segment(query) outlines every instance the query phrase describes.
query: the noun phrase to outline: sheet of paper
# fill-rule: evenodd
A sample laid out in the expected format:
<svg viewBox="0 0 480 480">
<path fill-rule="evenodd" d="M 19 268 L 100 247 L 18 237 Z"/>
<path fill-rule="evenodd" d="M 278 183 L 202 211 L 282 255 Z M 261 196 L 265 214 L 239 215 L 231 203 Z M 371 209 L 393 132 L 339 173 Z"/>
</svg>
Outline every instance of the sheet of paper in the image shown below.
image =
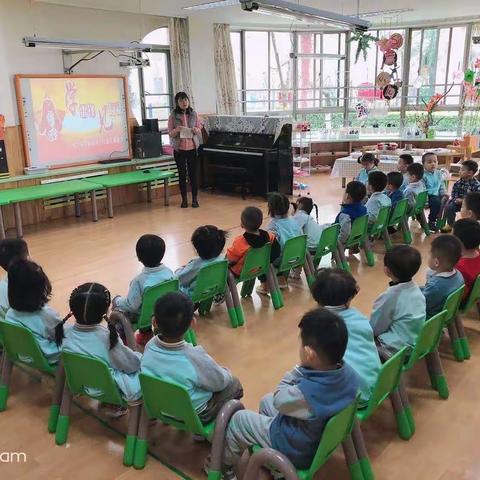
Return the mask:
<svg viewBox="0 0 480 480">
<path fill-rule="evenodd" d="M 183 139 L 192 139 L 193 137 L 193 131 L 191 128 L 185 127 L 181 127 L 180 132 L 180 138 Z"/>
</svg>

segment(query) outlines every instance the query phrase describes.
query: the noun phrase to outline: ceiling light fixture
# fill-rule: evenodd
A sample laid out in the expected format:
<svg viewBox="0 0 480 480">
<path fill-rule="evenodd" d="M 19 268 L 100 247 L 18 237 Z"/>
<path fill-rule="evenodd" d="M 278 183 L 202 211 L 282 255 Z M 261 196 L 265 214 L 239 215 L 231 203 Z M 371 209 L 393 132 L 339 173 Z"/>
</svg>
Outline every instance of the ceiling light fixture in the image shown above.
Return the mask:
<svg viewBox="0 0 480 480">
<path fill-rule="evenodd" d="M 393 15 L 410 12 L 414 10 L 410 8 L 399 8 L 397 9 L 392 9 L 377 11 L 372 11 L 361 13 L 358 14 L 358 17 L 365 17 L 384 16 Z"/>
<path fill-rule="evenodd" d="M 185 7 L 183 7 L 183 10 L 202 10 L 220 7 L 224 7 L 238 5 L 240 4 L 240 0 L 219 0 Z"/>
<path fill-rule="evenodd" d="M 137 52 L 150 52 L 153 47 L 151 44 L 146 44 L 135 42 L 122 44 L 110 42 L 93 42 L 84 40 L 56 39 L 41 38 L 33 36 L 34 37 L 24 37 L 23 42 L 26 47 L 38 47 L 53 48 L 69 50 L 81 50 L 96 51 L 105 50 Z"/>
</svg>

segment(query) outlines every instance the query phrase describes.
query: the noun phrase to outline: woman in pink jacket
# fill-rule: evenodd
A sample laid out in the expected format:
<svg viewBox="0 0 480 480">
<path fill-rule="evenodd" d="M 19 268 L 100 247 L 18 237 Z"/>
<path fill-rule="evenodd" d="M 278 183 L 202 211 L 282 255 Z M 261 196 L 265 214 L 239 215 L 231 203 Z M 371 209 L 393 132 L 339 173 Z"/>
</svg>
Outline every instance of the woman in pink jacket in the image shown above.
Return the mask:
<svg viewBox="0 0 480 480">
<path fill-rule="evenodd" d="M 187 189 L 187 171 L 192 194 L 192 208 L 198 208 L 197 153 L 201 140 L 201 125 L 197 114 L 190 106 L 190 101 L 188 95 L 184 92 L 178 92 L 175 96 L 175 107 L 169 118 L 168 125 L 168 130 L 172 145 L 174 149 L 174 156 L 178 171 L 179 177 L 179 182 L 182 199 L 181 208 L 188 208 Z"/>
</svg>

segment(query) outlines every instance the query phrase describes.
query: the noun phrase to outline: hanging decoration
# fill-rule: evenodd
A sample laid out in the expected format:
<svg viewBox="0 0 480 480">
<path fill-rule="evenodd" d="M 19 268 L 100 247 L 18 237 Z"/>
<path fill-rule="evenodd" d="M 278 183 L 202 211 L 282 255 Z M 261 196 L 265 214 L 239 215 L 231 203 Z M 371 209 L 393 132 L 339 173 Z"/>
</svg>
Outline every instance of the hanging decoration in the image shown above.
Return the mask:
<svg viewBox="0 0 480 480">
<path fill-rule="evenodd" d="M 362 120 L 367 119 L 369 115 L 369 107 L 366 101 L 361 101 L 356 104 L 355 108 L 357 115 L 357 119 Z"/>
<path fill-rule="evenodd" d="M 399 90 L 402 85 L 398 72 L 398 55 L 397 50 L 402 47 L 404 42 L 403 37 L 400 33 L 394 33 L 389 37 L 383 37 L 377 40 L 376 45 L 383 54 L 382 66 L 381 67 L 382 71 L 378 75 L 376 79 L 376 86 L 380 88 L 382 91 L 383 98 L 389 102 L 395 98 L 398 94 Z M 384 68 L 388 66 L 388 70 Z"/>
<path fill-rule="evenodd" d="M 355 63 L 357 63 L 360 57 L 360 54 L 362 54 L 365 62 L 367 58 L 368 50 L 372 45 L 374 43 L 379 41 L 378 37 L 372 35 L 364 31 L 358 31 L 354 32 L 348 42 L 357 42 L 357 48 L 355 56 Z"/>
<path fill-rule="evenodd" d="M 470 111 L 470 115 L 466 116 L 465 131 L 469 133 L 476 134 L 480 133 L 480 57 L 476 59 L 476 60 L 472 68 L 467 69 L 464 73 L 463 78 L 464 95 L 463 102 L 463 108 Z"/>
</svg>

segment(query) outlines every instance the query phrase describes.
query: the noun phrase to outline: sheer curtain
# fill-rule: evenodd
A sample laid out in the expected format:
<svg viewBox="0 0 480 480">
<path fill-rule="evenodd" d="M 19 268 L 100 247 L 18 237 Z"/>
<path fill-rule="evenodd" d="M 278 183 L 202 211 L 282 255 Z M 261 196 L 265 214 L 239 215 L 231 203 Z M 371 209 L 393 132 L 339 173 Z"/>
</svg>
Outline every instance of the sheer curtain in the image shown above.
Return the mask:
<svg viewBox="0 0 480 480">
<path fill-rule="evenodd" d="M 214 24 L 214 38 L 215 48 L 214 52 L 216 79 L 217 113 L 221 114 L 230 115 L 237 115 L 237 105 L 238 107 L 237 89 L 234 59 L 230 36 L 230 26 L 226 24 Z"/>
<path fill-rule="evenodd" d="M 193 106 L 194 102 L 192 91 L 191 71 L 188 26 L 187 19 L 181 18 L 171 18 L 169 24 L 170 47 L 174 93 L 181 91 L 186 92 L 189 96 Z"/>
</svg>

